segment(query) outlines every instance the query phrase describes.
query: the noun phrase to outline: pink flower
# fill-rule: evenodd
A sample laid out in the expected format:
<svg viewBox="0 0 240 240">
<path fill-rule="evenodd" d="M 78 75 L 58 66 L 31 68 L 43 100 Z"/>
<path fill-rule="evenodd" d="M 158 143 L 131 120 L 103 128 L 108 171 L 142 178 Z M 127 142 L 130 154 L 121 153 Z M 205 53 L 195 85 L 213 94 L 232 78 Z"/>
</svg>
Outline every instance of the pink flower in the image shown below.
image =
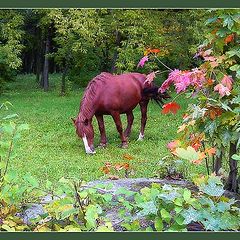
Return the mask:
<svg viewBox="0 0 240 240">
<path fill-rule="evenodd" d="M 232 89 L 232 86 L 233 80 L 231 76 L 224 75 L 223 79 L 222 79 L 221 83 L 230 90 Z"/>
<path fill-rule="evenodd" d="M 224 85 L 220 83 L 221 84 L 217 84 L 214 88 L 214 91 L 219 92 L 220 96 L 222 97 L 226 95 L 228 96 L 232 93 L 230 93 L 230 89 L 229 88 L 224 86 Z"/>
<path fill-rule="evenodd" d="M 139 62 L 137 66 L 138 67 L 143 67 L 146 61 L 147 63 L 148 59 L 149 61 L 148 56 L 144 56 Z"/>
</svg>

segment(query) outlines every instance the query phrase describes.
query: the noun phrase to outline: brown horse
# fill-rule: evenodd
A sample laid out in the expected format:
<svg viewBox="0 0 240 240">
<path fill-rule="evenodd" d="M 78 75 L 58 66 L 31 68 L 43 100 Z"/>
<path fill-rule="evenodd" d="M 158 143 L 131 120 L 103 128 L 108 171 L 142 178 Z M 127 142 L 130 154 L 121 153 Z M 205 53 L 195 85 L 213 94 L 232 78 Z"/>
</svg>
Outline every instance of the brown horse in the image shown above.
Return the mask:
<svg viewBox="0 0 240 240">
<path fill-rule="evenodd" d="M 166 92 L 165 94 L 158 93 L 158 87 L 154 86 L 152 82 L 146 81 L 147 77 L 145 74 L 135 73 L 131 73 L 119 75 L 113 75 L 109 73 L 103 72 L 90 81 L 84 93 L 80 106 L 79 114 L 78 114 L 77 119 L 73 120 L 75 125 L 77 134 L 83 140 L 86 152 L 91 154 L 95 153 L 94 148 L 94 132 L 92 124 L 92 119 L 95 114 L 97 119 L 100 133 L 100 146 L 104 147 L 107 143 L 103 115 L 111 115 L 113 118 L 120 136 L 122 144 L 120 145 L 124 148 L 128 147 L 127 138 L 131 132 L 131 129 L 134 118 L 132 110 L 139 104 L 141 111 L 141 128 L 139 136 L 139 140 L 144 138 L 144 133 L 147 117 L 147 106 L 150 99 L 154 99 L 158 104 L 162 103 L 162 100 L 169 97 Z M 120 116 L 123 113 L 127 115 L 127 129 L 123 132 L 122 124 Z"/>
</svg>

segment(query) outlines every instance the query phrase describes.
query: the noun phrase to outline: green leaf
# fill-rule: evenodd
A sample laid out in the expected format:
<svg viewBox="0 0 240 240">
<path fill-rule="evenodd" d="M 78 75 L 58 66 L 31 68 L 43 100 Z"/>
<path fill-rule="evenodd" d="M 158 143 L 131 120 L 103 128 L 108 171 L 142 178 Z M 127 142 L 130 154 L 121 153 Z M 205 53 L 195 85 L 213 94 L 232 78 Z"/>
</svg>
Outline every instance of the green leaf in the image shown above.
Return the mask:
<svg viewBox="0 0 240 240">
<path fill-rule="evenodd" d="M 96 220 L 98 217 L 100 213 L 101 215 L 102 211 L 102 210 L 100 206 L 96 205 L 88 205 L 86 209 L 85 220 L 86 218 L 87 223 L 87 227 L 91 229 L 91 228 L 95 228 L 96 226 Z"/>
<path fill-rule="evenodd" d="M 223 26 L 227 26 L 228 28 L 229 30 L 230 28 L 230 31 L 233 26 L 234 22 L 231 16 L 228 16 L 224 18 Z"/>
<path fill-rule="evenodd" d="M 167 221 L 165 222 L 170 222 L 170 221 L 172 217 L 170 213 L 163 208 L 163 209 L 160 210 L 161 215 L 163 220 Z"/>
<path fill-rule="evenodd" d="M 163 223 L 161 218 L 160 217 L 156 217 L 154 221 L 154 227 L 155 227 L 157 231 L 162 231 L 163 229 Z"/>
<path fill-rule="evenodd" d="M 112 198 L 112 194 L 104 194 L 103 197 L 106 202 L 111 202 Z"/>
<path fill-rule="evenodd" d="M 240 155 L 234 154 L 234 156 L 233 154 L 231 158 L 234 160 L 239 161 L 240 161 Z"/>
<path fill-rule="evenodd" d="M 184 189 L 183 196 L 184 199 L 187 203 L 191 197 L 191 191 L 187 189 Z"/>
<path fill-rule="evenodd" d="M 35 178 L 29 174 L 26 175 L 22 178 L 33 186 L 31 187 L 38 187 L 39 185 L 39 184 L 36 178 Z"/>
<path fill-rule="evenodd" d="M 66 210 L 62 212 L 61 213 L 60 220 L 66 219 L 67 218 L 71 216 L 72 215 L 74 215 L 78 213 L 78 209 L 77 209 L 73 207 L 71 208 Z"/>
<path fill-rule="evenodd" d="M 205 26 L 206 25 L 213 23 L 217 21 L 218 17 L 214 17 L 209 19 L 205 22 Z"/>
<path fill-rule="evenodd" d="M 177 156 L 183 159 L 191 161 L 196 160 L 200 159 L 199 158 L 199 155 L 195 150 L 193 147 L 189 146 L 188 145 L 187 149 L 181 148 L 177 148 L 176 151 Z"/>
<path fill-rule="evenodd" d="M 233 47 L 235 48 L 231 48 L 233 49 L 227 52 L 226 53 L 226 54 L 229 58 L 234 56 L 238 56 L 240 59 L 240 48 L 238 47 Z"/>
</svg>

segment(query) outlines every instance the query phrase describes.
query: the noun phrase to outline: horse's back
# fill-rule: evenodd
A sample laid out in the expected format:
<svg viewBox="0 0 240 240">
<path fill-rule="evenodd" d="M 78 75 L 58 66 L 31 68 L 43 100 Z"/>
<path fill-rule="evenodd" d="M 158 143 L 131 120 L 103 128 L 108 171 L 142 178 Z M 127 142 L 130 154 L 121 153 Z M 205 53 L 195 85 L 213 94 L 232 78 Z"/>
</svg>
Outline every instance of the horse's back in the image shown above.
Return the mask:
<svg viewBox="0 0 240 240">
<path fill-rule="evenodd" d="M 141 100 L 142 94 L 143 85 L 146 78 L 145 74 L 135 73 L 129 73 L 118 75 L 113 75 L 109 73 L 103 73 L 96 77 L 102 79 L 102 83 L 98 89 L 99 93 L 97 97 L 97 103 L 98 107 L 97 112 L 101 112 L 105 114 L 109 114 L 113 111 L 118 111 L 124 113 L 129 111 L 136 107 L 140 100 Z"/>
</svg>

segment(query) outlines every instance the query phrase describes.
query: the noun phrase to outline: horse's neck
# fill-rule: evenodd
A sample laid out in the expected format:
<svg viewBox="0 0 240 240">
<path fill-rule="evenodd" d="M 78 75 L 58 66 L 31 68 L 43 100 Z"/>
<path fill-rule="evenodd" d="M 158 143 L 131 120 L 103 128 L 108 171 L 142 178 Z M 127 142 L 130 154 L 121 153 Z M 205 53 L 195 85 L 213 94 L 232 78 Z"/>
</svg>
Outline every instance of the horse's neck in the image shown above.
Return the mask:
<svg viewBox="0 0 240 240">
<path fill-rule="evenodd" d="M 90 120 L 91 119 L 92 119 L 95 113 L 95 106 L 93 105 L 95 105 L 92 101 L 89 105 L 89 102 L 86 107 L 86 103 L 85 105 L 84 100 L 81 104 L 78 116 L 79 117 Z"/>
</svg>

